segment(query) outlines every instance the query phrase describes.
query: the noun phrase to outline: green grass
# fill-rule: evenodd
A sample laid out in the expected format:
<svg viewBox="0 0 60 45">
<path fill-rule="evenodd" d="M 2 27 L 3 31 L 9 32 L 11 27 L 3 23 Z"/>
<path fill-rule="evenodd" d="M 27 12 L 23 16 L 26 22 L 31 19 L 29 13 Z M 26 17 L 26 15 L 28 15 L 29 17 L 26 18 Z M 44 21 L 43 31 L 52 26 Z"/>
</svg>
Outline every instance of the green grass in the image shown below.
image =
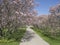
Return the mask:
<svg viewBox="0 0 60 45">
<path fill-rule="evenodd" d="M 60 45 L 60 40 L 56 40 L 48 37 L 49 36 L 45 36 L 45 35 L 41 33 L 41 30 L 37 28 L 33 28 L 34 31 L 39 35 L 47 42 L 51 45 Z"/>
<path fill-rule="evenodd" d="M 0 38 L 0 45 L 19 45 L 20 43 L 20 41 L 15 40 L 13 40 L 17 37 L 18 38 L 19 36 L 20 39 L 18 40 L 22 40 L 21 39 L 26 31 L 26 28 L 19 28 L 20 31 L 16 31 L 13 35 L 10 36 L 15 38 L 9 40 L 2 38 Z"/>
<path fill-rule="evenodd" d="M 0 45 L 19 45 L 20 42 L 12 42 L 10 43 L 0 43 Z"/>
</svg>

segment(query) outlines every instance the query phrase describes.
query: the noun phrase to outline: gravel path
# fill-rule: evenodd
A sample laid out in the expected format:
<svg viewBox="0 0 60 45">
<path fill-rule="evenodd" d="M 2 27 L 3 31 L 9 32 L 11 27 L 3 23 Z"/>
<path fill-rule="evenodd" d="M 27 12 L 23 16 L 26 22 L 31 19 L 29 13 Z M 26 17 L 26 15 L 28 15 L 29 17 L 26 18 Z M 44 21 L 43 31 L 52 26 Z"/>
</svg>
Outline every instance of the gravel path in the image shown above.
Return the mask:
<svg viewBox="0 0 60 45">
<path fill-rule="evenodd" d="M 21 41 L 20 45 L 50 45 L 45 41 L 38 35 L 31 29 L 28 27 L 24 36 Z"/>
</svg>

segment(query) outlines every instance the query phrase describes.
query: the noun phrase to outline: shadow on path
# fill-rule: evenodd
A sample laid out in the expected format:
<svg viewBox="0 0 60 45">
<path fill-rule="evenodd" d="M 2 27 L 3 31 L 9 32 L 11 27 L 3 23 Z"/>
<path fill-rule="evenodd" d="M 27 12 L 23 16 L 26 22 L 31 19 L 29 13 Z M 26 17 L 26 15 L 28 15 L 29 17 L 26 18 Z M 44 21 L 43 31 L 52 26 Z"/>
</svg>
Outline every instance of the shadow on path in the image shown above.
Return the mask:
<svg viewBox="0 0 60 45">
<path fill-rule="evenodd" d="M 32 29 L 28 28 L 27 28 L 26 32 L 21 41 L 22 42 L 27 42 L 31 40 L 33 37 L 34 39 L 34 34 L 36 34 L 30 31 Z"/>
</svg>

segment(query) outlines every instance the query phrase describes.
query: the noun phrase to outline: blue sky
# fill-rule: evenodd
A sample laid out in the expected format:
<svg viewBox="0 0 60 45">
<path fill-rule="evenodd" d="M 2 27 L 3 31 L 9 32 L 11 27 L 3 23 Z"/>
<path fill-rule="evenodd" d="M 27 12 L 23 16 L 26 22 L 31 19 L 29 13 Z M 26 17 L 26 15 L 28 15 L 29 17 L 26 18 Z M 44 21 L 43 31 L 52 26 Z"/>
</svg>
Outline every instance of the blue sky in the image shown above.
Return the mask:
<svg viewBox="0 0 60 45">
<path fill-rule="evenodd" d="M 35 7 L 35 8 L 38 12 L 38 15 L 48 14 L 49 12 L 49 8 L 52 6 L 54 6 L 60 3 L 60 0 L 35 0 L 35 3 L 38 3 L 40 5 Z"/>
</svg>

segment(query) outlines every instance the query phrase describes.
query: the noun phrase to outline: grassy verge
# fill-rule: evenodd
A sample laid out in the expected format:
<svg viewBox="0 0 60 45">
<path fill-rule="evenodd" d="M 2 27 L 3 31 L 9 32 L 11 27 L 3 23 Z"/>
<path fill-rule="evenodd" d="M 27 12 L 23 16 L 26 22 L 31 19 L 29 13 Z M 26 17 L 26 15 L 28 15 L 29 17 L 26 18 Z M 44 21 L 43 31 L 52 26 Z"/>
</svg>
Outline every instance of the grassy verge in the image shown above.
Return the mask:
<svg viewBox="0 0 60 45">
<path fill-rule="evenodd" d="M 39 35 L 47 42 L 51 45 L 60 45 L 60 41 L 58 40 L 53 39 L 48 37 L 49 36 L 44 36 L 46 35 L 42 34 L 40 29 L 36 28 L 31 28 Z"/>
<path fill-rule="evenodd" d="M 20 42 L 12 42 L 10 43 L 0 43 L 0 45 L 19 45 Z"/>
<path fill-rule="evenodd" d="M 19 45 L 20 43 L 21 38 L 22 38 L 26 30 L 26 28 L 19 28 L 19 30 L 18 30 L 14 33 L 11 35 L 10 36 L 10 37 L 14 37 L 13 38 L 9 40 L 5 39 L 1 38 L 3 39 L 0 39 L 0 45 Z M 13 39 L 18 39 L 16 40 L 15 40 Z M 19 40 L 18 42 L 17 40 L 18 40 Z"/>
</svg>

